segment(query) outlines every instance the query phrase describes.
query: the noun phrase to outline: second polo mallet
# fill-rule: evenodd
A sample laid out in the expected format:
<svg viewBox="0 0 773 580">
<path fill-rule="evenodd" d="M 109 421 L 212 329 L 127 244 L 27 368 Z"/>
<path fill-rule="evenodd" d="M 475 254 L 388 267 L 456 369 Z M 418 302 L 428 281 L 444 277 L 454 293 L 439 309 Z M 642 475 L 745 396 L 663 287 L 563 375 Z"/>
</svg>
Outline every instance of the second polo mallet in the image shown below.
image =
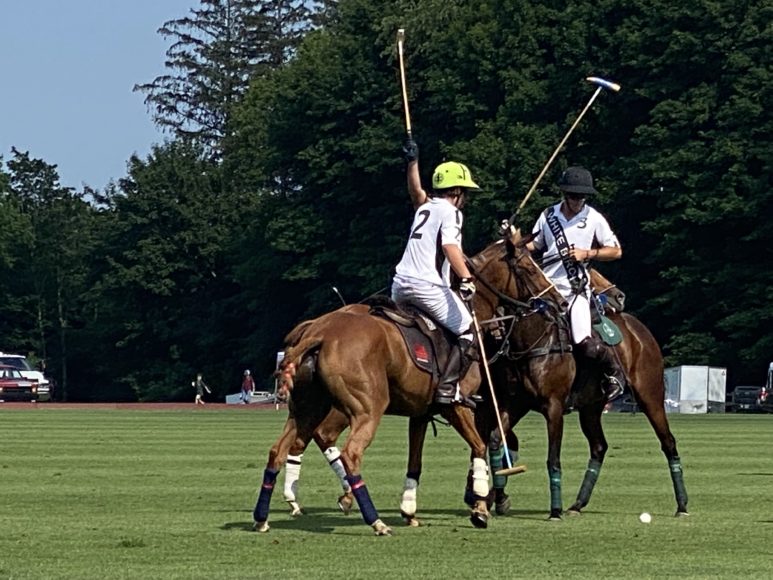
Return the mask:
<svg viewBox="0 0 773 580">
<path fill-rule="evenodd" d="M 406 133 L 408 138 L 412 138 L 412 130 L 409 109 L 407 87 L 404 60 L 404 52 L 405 30 L 401 27 L 397 32 L 397 43 L 401 82 L 405 119 Z"/>
<path fill-rule="evenodd" d="M 614 92 L 620 91 L 621 87 L 619 84 L 597 77 L 586 77 L 585 80 L 597 86 L 597 88 L 582 111 L 563 138 L 539 174 L 516 211 L 509 220 L 509 224 L 512 225 L 522 209 L 525 205 L 530 197 L 536 189 L 539 183 L 558 154 L 568 139 L 583 117 L 590 108 L 603 89 L 610 90 Z"/>
<path fill-rule="evenodd" d="M 469 304 L 474 329 L 482 363 L 485 373 L 486 379 L 488 383 L 501 440 L 501 444 L 504 450 L 504 456 L 507 467 L 496 471 L 495 475 L 507 476 L 522 473 L 526 471 L 526 467 L 522 465 L 513 466 L 503 426 L 499 408 L 484 347 L 482 334 L 473 306 Z"/>
</svg>

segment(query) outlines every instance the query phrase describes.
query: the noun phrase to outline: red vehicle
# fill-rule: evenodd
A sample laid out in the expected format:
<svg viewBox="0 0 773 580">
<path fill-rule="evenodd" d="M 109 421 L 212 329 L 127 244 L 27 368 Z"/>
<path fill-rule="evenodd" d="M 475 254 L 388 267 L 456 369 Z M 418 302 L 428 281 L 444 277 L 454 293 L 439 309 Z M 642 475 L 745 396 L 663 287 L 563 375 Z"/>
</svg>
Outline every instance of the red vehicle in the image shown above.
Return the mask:
<svg viewBox="0 0 773 580">
<path fill-rule="evenodd" d="M 38 384 L 37 380 L 24 378 L 19 370 L 7 365 L 0 365 L 0 401 L 38 401 Z"/>
</svg>

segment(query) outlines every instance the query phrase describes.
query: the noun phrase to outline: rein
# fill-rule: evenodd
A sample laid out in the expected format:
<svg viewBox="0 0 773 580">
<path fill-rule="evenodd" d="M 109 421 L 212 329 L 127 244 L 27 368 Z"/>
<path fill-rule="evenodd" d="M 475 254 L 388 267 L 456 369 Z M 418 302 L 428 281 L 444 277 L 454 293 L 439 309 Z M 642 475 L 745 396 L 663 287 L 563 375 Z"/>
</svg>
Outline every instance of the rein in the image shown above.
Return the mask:
<svg viewBox="0 0 773 580">
<path fill-rule="evenodd" d="M 495 337 L 500 344 L 498 350 L 487 360 L 491 365 L 504 355 L 513 361 L 524 357 L 533 358 L 546 356 L 552 352 L 563 352 L 567 350 L 559 338 L 559 347 L 547 347 L 537 348 L 537 345 L 544 341 L 552 331 L 554 326 L 560 327 L 561 321 L 560 308 L 553 300 L 541 298 L 555 287 L 551 280 L 547 287 L 529 298 L 527 302 L 516 299 L 501 292 L 483 277 L 480 272 L 471 261 L 467 260 L 468 266 L 475 278 L 503 303 L 515 309 L 515 314 L 506 316 L 499 316 L 481 322 L 482 326 L 490 325 L 498 322 L 511 321 L 505 332 L 497 332 L 501 336 Z M 535 314 L 541 314 L 547 319 L 543 332 L 526 349 L 515 352 L 510 352 L 510 338 L 517 322 Z M 516 257 L 507 257 L 507 263 L 511 274 L 518 280 L 517 263 L 527 255 L 523 254 Z"/>
</svg>

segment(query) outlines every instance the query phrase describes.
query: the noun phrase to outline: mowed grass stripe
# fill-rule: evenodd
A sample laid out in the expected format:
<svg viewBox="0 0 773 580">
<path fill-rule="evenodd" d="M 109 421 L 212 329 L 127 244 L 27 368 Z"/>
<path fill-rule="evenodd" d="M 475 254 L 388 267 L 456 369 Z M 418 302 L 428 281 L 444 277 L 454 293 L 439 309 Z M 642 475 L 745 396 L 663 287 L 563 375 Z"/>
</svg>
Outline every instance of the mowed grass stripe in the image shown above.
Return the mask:
<svg viewBox="0 0 773 580">
<path fill-rule="evenodd" d="M 459 436 L 442 426 L 436 439 L 428 435 L 419 498 L 420 529 L 402 528 L 397 507 L 406 463 L 407 420 L 386 417 L 364 461 L 364 476 L 380 514 L 397 532 L 393 538 L 374 538 L 357 513 L 343 517 L 334 505 L 340 489 L 319 451 L 310 447 L 304 458 L 300 499 L 309 513 L 300 518 L 290 518 L 278 486 L 272 503 L 271 532 L 260 535 L 249 531 L 256 494 L 269 449 L 281 430 L 286 412 L 217 410 L 163 411 L 111 410 L 56 410 L 45 408 L 31 412 L 0 411 L 0 578 L 294 578 L 395 576 L 469 578 L 496 574 L 509 577 L 652 578 L 659 576 L 770 578 L 773 568 L 765 548 L 773 536 L 770 491 L 773 480 L 773 456 L 764 442 L 773 440 L 773 417 L 748 415 L 670 416 L 684 464 L 692 516 L 674 519 L 675 504 L 668 469 L 654 434 L 643 416 L 606 414 L 604 422 L 610 448 L 599 482 L 584 516 L 547 523 L 549 497 L 545 464 L 547 446 L 544 420 L 530 414 L 517 428 L 521 443 L 520 462 L 528 464 L 529 472 L 511 479 L 512 514 L 492 519 L 488 530 L 473 530 L 461 503 L 469 453 Z M 563 450 L 564 504 L 568 508 L 576 495 L 589 456 L 574 414 L 567 416 Z M 653 513 L 652 525 L 638 523 L 639 512 Z"/>
</svg>

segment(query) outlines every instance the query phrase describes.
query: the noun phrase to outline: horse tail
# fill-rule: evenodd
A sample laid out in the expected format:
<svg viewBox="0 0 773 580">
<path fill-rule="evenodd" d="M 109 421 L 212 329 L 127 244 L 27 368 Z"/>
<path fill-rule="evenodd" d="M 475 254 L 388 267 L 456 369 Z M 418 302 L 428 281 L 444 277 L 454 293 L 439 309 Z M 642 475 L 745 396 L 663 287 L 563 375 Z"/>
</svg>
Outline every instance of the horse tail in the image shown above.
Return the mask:
<svg viewBox="0 0 773 580">
<path fill-rule="evenodd" d="M 322 337 L 316 335 L 304 337 L 301 332 L 297 337 L 297 343 L 285 350 L 285 355 L 275 374 L 278 381 L 278 391 L 283 397 L 288 395 L 294 387 L 297 374 L 302 361 L 308 353 L 317 349 L 321 346 L 323 340 Z M 292 335 L 298 329 L 296 328 L 288 336 Z"/>
</svg>

